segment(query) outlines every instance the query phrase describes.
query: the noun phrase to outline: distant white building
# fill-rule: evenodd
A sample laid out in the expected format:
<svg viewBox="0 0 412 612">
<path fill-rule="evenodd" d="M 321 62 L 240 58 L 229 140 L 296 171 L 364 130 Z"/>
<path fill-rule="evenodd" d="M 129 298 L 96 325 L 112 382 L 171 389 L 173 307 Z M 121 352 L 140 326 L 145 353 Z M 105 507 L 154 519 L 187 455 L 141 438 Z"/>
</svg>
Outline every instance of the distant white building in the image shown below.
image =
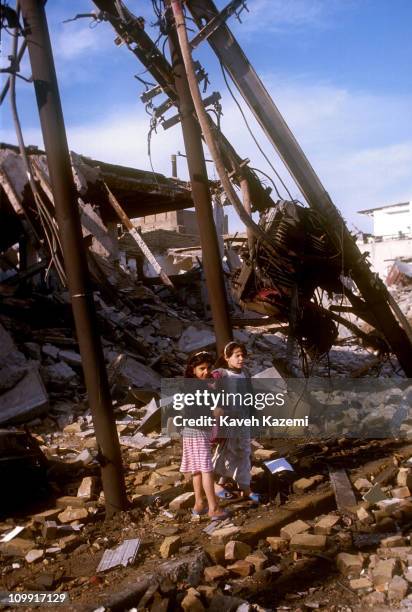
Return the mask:
<svg viewBox="0 0 412 612">
<path fill-rule="evenodd" d="M 400 203 L 363 210 L 359 211 L 359 214 L 363 214 L 372 217 L 373 221 L 373 235 L 375 238 L 380 237 L 384 238 L 391 237 L 412 236 L 412 201 L 408 202 Z"/>
<path fill-rule="evenodd" d="M 372 267 L 384 281 L 388 273 L 395 260 L 408 261 L 412 261 L 412 201 L 408 202 L 400 203 L 373 208 L 359 211 L 359 213 L 372 217 L 373 223 L 373 235 L 364 234 L 362 241 L 358 241 L 358 246 L 362 252 L 368 252 Z"/>
</svg>

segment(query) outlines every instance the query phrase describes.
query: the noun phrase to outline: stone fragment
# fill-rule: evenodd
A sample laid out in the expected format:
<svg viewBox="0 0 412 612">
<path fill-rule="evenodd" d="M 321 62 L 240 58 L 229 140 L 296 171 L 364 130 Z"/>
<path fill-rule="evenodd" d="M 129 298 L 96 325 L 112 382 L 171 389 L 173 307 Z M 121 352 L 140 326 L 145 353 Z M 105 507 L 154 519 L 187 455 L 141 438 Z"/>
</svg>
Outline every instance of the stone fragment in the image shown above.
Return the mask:
<svg viewBox="0 0 412 612">
<path fill-rule="evenodd" d="M 401 601 L 406 595 L 408 590 L 408 583 L 405 579 L 400 576 L 394 576 L 390 582 L 388 588 L 388 599 L 391 604 L 397 602 Z"/>
<path fill-rule="evenodd" d="M 387 559 L 385 560 L 379 560 L 376 565 L 372 570 L 372 578 L 375 588 L 382 586 L 386 587 L 389 583 L 393 577 L 398 566 L 398 559 Z"/>
<path fill-rule="evenodd" d="M 58 516 L 60 523 L 65 524 L 70 523 L 74 521 L 82 521 L 88 518 L 89 514 L 86 508 L 73 508 L 69 506 L 62 512 Z"/>
<path fill-rule="evenodd" d="M 13 556 L 24 557 L 29 551 L 35 547 L 35 542 L 31 540 L 27 540 L 23 538 L 16 537 L 11 540 L 7 542 L 0 543 L 0 552 L 5 556 Z"/>
<path fill-rule="evenodd" d="M 222 565 L 225 560 L 225 544 L 218 544 L 211 542 L 204 546 L 204 550 L 213 562 L 217 565 Z"/>
<path fill-rule="evenodd" d="M 400 547 L 406 546 L 406 542 L 405 538 L 400 535 L 394 535 L 396 536 L 392 536 L 382 539 L 380 543 L 380 546 L 385 548 Z"/>
<path fill-rule="evenodd" d="M 378 607 L 384 604 L 385 604 L 385 597 L 384 593 L 375 591 L 369 594 L 365 597 L 362 600 L 362 605 L 370 607 L 374 610 L 379 608 Z"/>
<path fill-rule="evenodd" d="M 58 527 L 56 522 L 54 521 L 45 521 L 42 527 L 42 536 L 44 540 L 48 540 L 49 541 L 55 539 L 57 535 L 58 531 Z"/>
<path fill-rule="evenodd" d="M 182 608 L 185 612 L 204 612 L 205 608 L 202 603 L 200 599 L 200 595 L 198 591 L 193 588 L 189 588 L 180 604 Z"/>
<path fill-rule="evenodd" d="M 178 496 L 172 500 L 169 504 L 169 508 L 174 511 L 181 510 L 179 509 L 193 508 L 195 500 L 195 496 L 193 492 L 187 492 Z"/>
<path fill-rule="evenodd" d="M 301 520 L 298 520 L 288 524 L 281 528 L 280 533 L 281 538 L 289 540 L 295 535 L 302 533 L 310 529 L 310 525 Z"/>
<path fill-rule="evenodd" d="M 212 541 L 216 543 L 225 544 L 239 534 L 240 530 L 240 527 L 234 526 L 227 526 L 229 527 L 224 527 L 216 530 L 212 533 L 211 537 Z"/>
<path fill-rule="evenodd" d="M 296 480 L 293 484 L 293 492 L 297 494 L 302 494 L 312 489 L 318 484 L 324 480 L 324 476 L 320 475 L 316 475 L 309 478 L 303 478 Z"/>
<path fill-rule="evenodd" d="M 339 522 L 340 518 L 339 516 L 332 515 L 328 515 L 323 517 L 315 524 L 314 529 L 314 534 L 319 535 L 329 535 L 332 531 L 333 527 Z"/>
<path fill-rule="evenodd" d="M 258 572 L 265 568 L 268 562 L 268 557 L 261 550 L 257 550 L 246 556 L 245 560 L 253 564 L 256 572 Z"/>
<path fill-rule="evenodd" d="M 214 566 L 206 567 L 204 571 L 204 577 L 207 582 L 212 582 L 216 580 L 221 580 L 229 576 L 229 571 L 219 564 Z"/>
<path fill-rule="evenodd" d="M 74 351 L 70 350 L 60 350 L 58 355 L 60 359 L 68 364 L 68 365 L 77 367 L 81 367 L 82 365 L 82 360 L 80 354 Z"/>
<path fill-rule="evenodd" d="M 196 590 L 202 595 L 206 598 L 207 601 L 209 601 L 213 598 L 217 591 L 218 587 L 217 585 L 199 585 Z"/>
<path fill-rule="evenodd" d="M 254 565 L 246 560 L 239 560 L 232 564 L 227 566 L 227 570 L 228 570 L 232 573 L 237 575 L 241 577 L 245 577 L 251 575 L 254 570 Z"/>
<path fill-rule="evenodd" d="M 412 583 L 412 569 L 408 569 L 404 574 L 404 578 L 408 581 L 406 582 Z"/>
<path fill-rule="evenodd" d="M 226 543 L 225 550 L 225 561 L 233 561 L 245 559 L 245 557 L 252 551 L 251 547 L 247 544 L 236 540 L 232 540 Z"/>
<path fill-rule="evenodd" d="M 56 506 L 61 509 L 61 508 L 65 508 L 69 507 L 74 508 L 84 508 L 86 500 L 80 497 L 74 496 L 63 496 L 56 499 Z"/>
<path fill-rule="evenodd" d="M 347 577 L 358 577 L 362 569 L 363 562 L 361 557 L 357 555 L 342 552 L 337 555 L 336 560 L 337 566 L 341 574 Z"/>
<path fill-rule="evenodd" d="M 58 546 L 62 551 L 66 552 L 70 552 L 76 548 L 78 546 L 80 539 L 78 535 L 72 534 L 73 535 L 68 535 L 63 537 L 58 540 Z"/>
<path fill-rule="evenodd" d="M 377 549 L 377 553 L 380 558 L 387 559 L 396 559 L 407 562 L 409 556 L 411 555 L 412 549 L 410 546 L 400 546 L 398 547 L 386 548 L 382 547 Z"/>
<path fill-rule="evenodd" d="M 304 533 L 300 533 L 293 535 L 290 541 L 290 550 L 325 550 L 327 543 L 327 539 L 325 535 L 315 535 Z"/>
<path fill-rule="evenodd" d="M 25 560 L 29 563 L 33 563 L 37 561 L 38 561 L 44 557 L 44 550 L 40 549 L 31 549 L 25 556 Z"/>
<path fill-rule="evenodd" d="M 361 506 L 356 511 L 359 521 L 365 524 L 369 524 L 373 523 L 373 519 L 374 520 L 372 516 L 365 508 Z"/>
<path fill-rule="evenodd" d="M 370 481 L 365 478 L 358 478 L 354 483 L 353 487 L 359 491 L 367 490 L 371 489 L 373 485 Z"/>
<path fill-rule="evenodd" d="M 284 538 L 278 537 L 267 537 L 266 540 L 274 552 L 281 552 L 285 551 L 288 547 L 288 540 Z"/>
<path fill-rule="evenodd" d="M 89 476 L 84 478 L 83 479 L 79 487 L 77 494 L 78 497 L 90 500 L 92 496 L 93 481 L 92 477 Z"/>
<path fill-rule="evenodd" d="M 350 588 L 356 591 L 362 591 L 364 592 L 372 588 L 372 583 L 370 579 L 366 577 L 360 577 L 362 578 L 350 579 L 349 584 Z"/>
<path fill-rule="evenodd" d="M 409 488 L 406 486 L 398 488 L 392 489 L 391 493 L 393 498 L 403 499 L 406 498 L 410 497 L 411 494 Z"/>
<path fill-rule="evenodd" d="M 163 559 L 167 559 L 178 551 L 182 543 L 180 536 L 169 536 L 165 538 L 160 547 L 160 554 Z"/>
<path fill-rule="evenodd" d="M 58 515 L 61 511 L 61 506 L 60 508 L 56 508 L 52 509 L 33 515 L 32 519 L 34 524 L 38 523 L 40 524 L 45 522 L 49 520 L 51 521 L 56 519 Z"/>
<path fill-rule="evenodd" d="M 263 449 L 259 449 L 255 450 L 254 455 L 257 460 L 268 461 L 275 458 L 279 455 L 278 451 L 271 449 L 267 449 L 261 448 Z"/>
<path fill-rule="evenodd" d="M 397 485 L 400 487 L 408 487 L 411 491 L 412 487 L 412 473 L 410 468 L 405 467 L 401 467 L 398 472 L 396 482 L 397 480 Z"/>
</svg>

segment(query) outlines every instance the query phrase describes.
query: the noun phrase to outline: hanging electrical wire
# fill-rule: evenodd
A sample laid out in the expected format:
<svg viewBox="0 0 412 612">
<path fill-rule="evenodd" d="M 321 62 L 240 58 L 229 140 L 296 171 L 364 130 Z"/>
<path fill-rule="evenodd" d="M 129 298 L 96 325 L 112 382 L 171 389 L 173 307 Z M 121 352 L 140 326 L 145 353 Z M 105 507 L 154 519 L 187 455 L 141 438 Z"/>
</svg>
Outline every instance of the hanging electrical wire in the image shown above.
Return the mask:
<svg viewBox="0 0 412 612">
<path fill-rule="evenodd" d="M 244 112 L 241 106 L 233 92 L 228 81 L 225 67 L 223 65 L 221 61 L 220 63 L 221 70 L 227 88 L 231 96 L 239 110 L 244 121 L 247 129 L 258 149 L 282 185 L 287 193 L 291 201 L 294 200 L 287 186 L 280 175 L 275 168 L 269 158 L 264 151 L 254 134 L 248 122 Z M 277 187 L 276 189 L 277 194 L 279 194 Z M 280 195 L 278 196 L 282 199 Z"/>
<path fill-rule="evenodd" d="M 63 265 L 60 258 L 62 252 L 59 232 L 56 221 L 49 211 L 46 204 L 43 200 L 34 180 L 31 165 L 26 150 L 16 100 L 16 74 L 18 70 L 18 50 L 19 26 L 14 29 L 15 34 L 13 38 L 11 60 L 14 67 L 10 75 L 10 89 L 9 93 L 12 116 L 21 155 L 25 166 L 30 188 L 31 188 L 39 217 L 40 222 L 43 228 L 45 237 L 53 264 L 62 284 L 66 285 L 66 277 Z M 19 19 L 19 8 L 16 12 Z"/>
</svg>

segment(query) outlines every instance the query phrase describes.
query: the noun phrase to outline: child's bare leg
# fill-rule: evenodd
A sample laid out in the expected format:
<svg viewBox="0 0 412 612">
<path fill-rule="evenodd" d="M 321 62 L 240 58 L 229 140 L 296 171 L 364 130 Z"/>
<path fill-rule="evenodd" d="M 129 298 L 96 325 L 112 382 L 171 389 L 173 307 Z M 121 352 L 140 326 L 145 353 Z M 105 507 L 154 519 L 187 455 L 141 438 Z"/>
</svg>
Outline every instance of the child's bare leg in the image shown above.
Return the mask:
<svg viewBox="0 0 412 612">
<path fill-rule="evenodd" d="M 214 472 L 206 472 L 202 474 L 202 481 L 204 490 L 208 501 L 209 509 L 209 516 L 213 517 L 218 516 L 225 514 L 219 510 L 218 504 L 215 493 Z"/>
<path fill-rule="evenodd" d="M 195 501 L 194 510 L 198 512 L 204 509 L 203 491 L 202 480 L 202 473 L 198 472 L 193 474 L 193 487 L 195 495 Z"/>
</svg>

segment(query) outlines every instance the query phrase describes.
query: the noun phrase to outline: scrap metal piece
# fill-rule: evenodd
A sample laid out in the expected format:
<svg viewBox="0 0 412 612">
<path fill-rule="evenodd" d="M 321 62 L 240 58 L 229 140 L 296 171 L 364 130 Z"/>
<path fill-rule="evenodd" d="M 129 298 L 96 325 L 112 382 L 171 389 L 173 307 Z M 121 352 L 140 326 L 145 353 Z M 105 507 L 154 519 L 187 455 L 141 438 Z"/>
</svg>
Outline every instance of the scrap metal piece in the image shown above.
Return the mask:
<svg viewBox="0 0 412 612">
<path fill-rule="evenodd" d="M 126 540 L 114 549 L 106 550 L 101 559 L 96 571 L 98 573 L 120 566 L 128 567 L 127 566 L 134 563 L 136 559 L 140 547 L 141 541 L 140 537 L 139 538 Z"/>
<path fill-rule="evenodd" d="M 329 474 L 336 501 L 337 507 L 340 512 L 345 513 L 351 512 L 353 507 L 357 505 L 356 497 L 352 489 L 352 485 L 348 477 L 345 469 L 337 469 L 329 468 Z"/>
</svg>

